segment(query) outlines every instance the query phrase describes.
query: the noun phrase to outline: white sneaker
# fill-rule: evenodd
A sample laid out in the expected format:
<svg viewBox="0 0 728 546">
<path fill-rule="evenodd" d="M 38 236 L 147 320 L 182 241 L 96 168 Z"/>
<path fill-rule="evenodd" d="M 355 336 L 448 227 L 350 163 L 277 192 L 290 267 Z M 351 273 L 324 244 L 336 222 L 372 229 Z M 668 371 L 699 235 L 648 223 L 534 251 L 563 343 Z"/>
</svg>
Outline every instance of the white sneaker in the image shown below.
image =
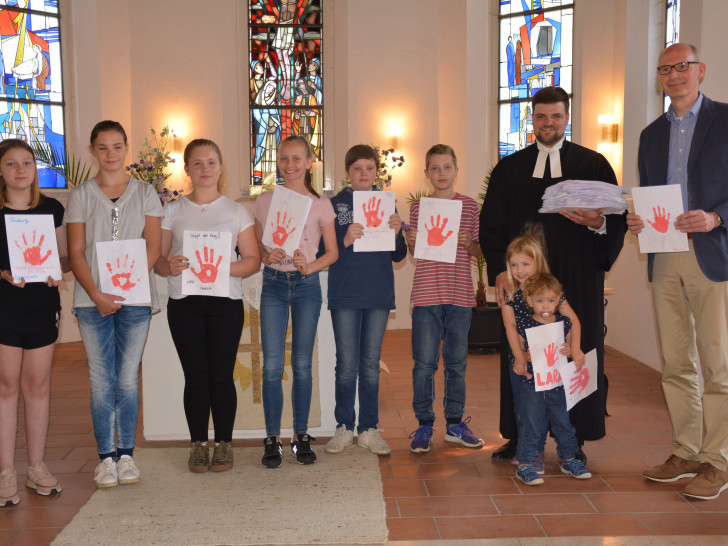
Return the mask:
<svg viewBox="0 0 728 546">
<path fill-rule="evenodd" d="M 128 455 L 122 455 L 117 465 L 118 467 L 118 483 L 124 485 L 138 482 L 140 478 L 140 473 L 134 462 L 133 458 Z"/>
<path fill-rule="evenodd" d="M 348 446 L 353 445 L 353 431 L 348 430 L 345 425 L 337 427 L 335 434 L 326 445 L 325 450 L 327 453 L 336 454 L 341 453 Z"/>
<path fill-rule="evenodd" d="M 391 453 L 391 450 L 387 443 L 383 440 L 375 428 L 371 428 L 360 433 L 358 437 L 358 445 L 363 448 L 367 449 L 373 453 L 379 455 L 387 455 Z"/>
<path fill-rule="evenodd" d="M 94 480 L 98 488 L 105 488 L 117 486 L 119 482 L 118 477 L 117 465 L 112 457 L 107 457 L 99 463 L 95 470 Z"/>
</svg>

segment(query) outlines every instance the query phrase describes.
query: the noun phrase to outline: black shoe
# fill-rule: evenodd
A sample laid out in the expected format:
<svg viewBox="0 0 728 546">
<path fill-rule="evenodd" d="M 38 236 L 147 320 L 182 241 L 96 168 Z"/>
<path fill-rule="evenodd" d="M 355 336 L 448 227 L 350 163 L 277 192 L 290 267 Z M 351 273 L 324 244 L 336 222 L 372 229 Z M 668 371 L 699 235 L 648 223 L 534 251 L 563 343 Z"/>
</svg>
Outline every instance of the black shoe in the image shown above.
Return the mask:
<svg viewBox="0 0 728 546">
<path fill-rule="evenodd" d="M 262 459 L 262 464 L 268 468 L 277 468 L 281 466 L 282 462 L 282 446 L 281 442 L 277 441 L 275 436 L 265 438 L 264 442 L 265 450 Z"/>
<path fill-rule="evenodd" d="M 311 437 L 307 434 L 297 434 L 295 438 L 292 439 L 291 444 L 291 449 L 299 464 L 308 465 L 316 463 L 316 455 L 312 449 L 310 443 L 311 440 L 315 440 L 315 438 Z"/>
<path fill-rule="evenodd" d="M 577 459 L 581 461 L 585 466 L 587 462 L 587 457 L 582 448 L 582 446 L 579 446 L 578 450 L 575 455 L 575 459 Z"/>
<path fill-rule="evenodd" d="M 492 461 L 497 462 L 511 462 L 515 458 L 517 450 L 517 440 L 507 440 L 509 441 L 498 448 L 493 452 L 491 457 Z"/>
</svg>

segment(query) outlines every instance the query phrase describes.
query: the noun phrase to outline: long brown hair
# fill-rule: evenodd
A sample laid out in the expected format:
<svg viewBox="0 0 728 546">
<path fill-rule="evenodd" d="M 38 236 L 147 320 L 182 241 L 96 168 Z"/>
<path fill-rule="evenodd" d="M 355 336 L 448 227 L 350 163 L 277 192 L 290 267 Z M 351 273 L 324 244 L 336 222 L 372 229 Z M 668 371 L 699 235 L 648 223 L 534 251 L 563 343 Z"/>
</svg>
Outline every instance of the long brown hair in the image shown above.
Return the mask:
<svg viewBox="0 0 728 546">
<path fill-rule="evenodd" d="M 313 159 L 313 154 L 310 143 L 303 137 L 296 135 L 292 135 L 282 141 L 278 148 L 280 150 L 285 144 L 299 143 L 303 145 L 306 151 L 306 155 L 309 159 Z M 306 170 L 304 182 L 305 186 L 309 192 L 315 195 L 316 197 L 320 197 L 318 193 L 314 190 L 312 182 L 312 175 L 310 169 Z"/>
<path fill-rule="evenodd" d="M 526 234 L 513 239 L 507 248 L 506 253 L 506 266 L 510 297 L 519 287 L 519 282 L 512 276 L 510 265 L 510 260 L 513 255 L 518 254 L 522 254 L 532 259 L 534 263 L 535 273 L 550 273 L 545 251 L 544 246 L 543 232 L 538 227 L 534 226 Z"/>
<path fill-rule="evenodd" d="M 226 183 L 225 172 L 221 151 L 218 145 L 213 140 L 199 138 L 188 143 L 184 150 L 183 157 L 184 166 L 188 167 L 189 158 L 191 154 L 196 148 L 206 146 L 211 147 L 218 157 L 221 169 L 221 173 L 217 183 L 217 192 L 223 195 Z"/>
<path fill-rule="evenodd" d="M 0 142 L 0 162 L 7 152 L 13 149 L 19 148 L 28 152 L 32 156 L 35 169 L 34 178 L 30 188 L 31 196 L 30 200 L 28 204 L 29 208 L 34 208 L 43 201 L 44 195 L 40 192 L 39 185 L 38 172 L 36 162 L 35 155 L 32 149 L 25 141 L 18 139 L 7 139 Z M 0 208 L 4 208 L 7 202 L 6 183 L 0 174 Z"/>
</svg>

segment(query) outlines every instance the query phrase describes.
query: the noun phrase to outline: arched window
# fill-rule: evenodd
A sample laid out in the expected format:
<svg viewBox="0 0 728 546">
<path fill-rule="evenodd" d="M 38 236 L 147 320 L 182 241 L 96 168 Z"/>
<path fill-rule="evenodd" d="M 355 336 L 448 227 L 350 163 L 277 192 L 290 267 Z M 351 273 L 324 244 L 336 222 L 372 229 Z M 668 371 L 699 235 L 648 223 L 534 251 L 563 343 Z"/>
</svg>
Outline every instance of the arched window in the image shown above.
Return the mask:
<svg viewBox="0 0 728 546">
<path fill-rule="evenodd" d="M 665 40 L 665 47 L 666 47 L 679 42 L 680 10 L 680 4 L 679 0 L 666 0 L 666 17 Z M 665 113 L 670 105 L 670 99 L 665 93 L 664 98 L 664 110 Z"/>
<path fill-rule="evenodd" d="M 534 141 L 530 99 L 542 88 L 558 84 L 571 96 L 573 74 L 572 47 L 574 2 L 564 0 L 501 0 L 499 7 L 500 36 L 499 41 L 499 159 L 525 147 Z M 571 137 L 571 124 L 566 129 L 566 138 Z"/>
<path fill-rule="evenodd" d="M 323 161 L 323 116 L 324 112 L 323 89 L 324 85 L 322 39 L 323 28 L 321 0 L 249 0 L 249 92 L 251 147 L 251 195 L 258 193 L 262 185 L 283 182 L 276 168 L 277 149 L 282 140 L 291 135 L 300 135 L 310 143 L 317 161 Z"/>
<path fill-rule="evenodd" d="M 26 141 L 34 148 L 41 146 L 54 151 L 57 157 L 63 158 L 65 153 L 64 106 L 63 83 L 61 67 L 61 47 L 58 0 L 0 0 L 0 62 L 3 72 L 0 84 L 0 139 L 19 138 Z M 66 188 L 66 182 L 62 176 L 40 164 L 38 164 L 40 186 L 44 188 Z"/>
</svg>

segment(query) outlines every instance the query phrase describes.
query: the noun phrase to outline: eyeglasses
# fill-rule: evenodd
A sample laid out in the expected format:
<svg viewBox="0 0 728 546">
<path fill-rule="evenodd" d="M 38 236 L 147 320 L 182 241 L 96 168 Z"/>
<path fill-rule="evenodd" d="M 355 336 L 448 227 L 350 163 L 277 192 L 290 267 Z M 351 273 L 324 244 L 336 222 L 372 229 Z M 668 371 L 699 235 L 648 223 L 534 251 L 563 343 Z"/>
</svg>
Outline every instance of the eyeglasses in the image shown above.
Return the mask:
<svg viewBox="0 0 728 546">
<path fill-rule="evenodd" d="M 684 61 L 671 65 L 666 65 L 658 66 L 657 69 L 658 74 L 663 75 L 669 75 L 674 67 L 676 72 L 684 72 L 689 69 L 689 65 L 694 64 L 701 64 L 697 61 Z"/>
</svg>

